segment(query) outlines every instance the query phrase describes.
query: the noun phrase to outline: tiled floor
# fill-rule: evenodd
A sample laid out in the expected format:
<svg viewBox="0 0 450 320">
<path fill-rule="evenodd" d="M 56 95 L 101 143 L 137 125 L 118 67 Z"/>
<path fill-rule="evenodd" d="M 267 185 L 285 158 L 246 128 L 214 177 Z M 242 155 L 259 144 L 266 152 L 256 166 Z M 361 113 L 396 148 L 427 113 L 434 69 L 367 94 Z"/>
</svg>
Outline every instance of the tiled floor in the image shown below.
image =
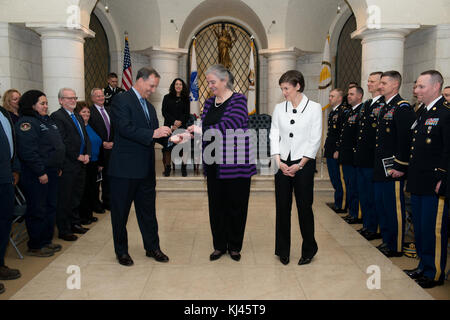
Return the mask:
<svg viewBox="0 0 450 320">
<path fill-rule="evenodd" d="M 207 198 L 205 194 L 163 192 L 157 195 L 157 210 L 161 248 L 170 258 L 170 263 L 162 264 L 146 257 L 134 210 L 130 215 L 128 224 L 129 252 L 136 264 L 130 268 L 119 265 L 115 259 L 109 213 L 105 215 L 82 237 L 62 252 L 45 268 L 10 298 L 15 299 L 217 299 L 281 299 L 285 300 L 320 299 L 432 299 L 432 296 L 407 277 L 391 260 L 385 257 L 349 225 L 324 204 L 330 200 L 330 195 L 325 193 L 316 194 L 314 204 L 316 236 L 319 247 L 318 253 L 310 265 L 298 266 L 297 262 L 300 257 L 301 238 L 296 214 L 292 214 L 292 235 L 291 264 L 283 266 L 274 254 L 274 244 L 275 202 L 273 193 L 251 193 L 248 218 L 241 261 L 236 263 L 227 255 L 214 262 L 209 261 L 209 254 L 213 251 L 208 216 Z M 79 266 L 81 271 L 81 289 L 67 289 L 67 280 L 71 275 L 66 272 L 69 265 Z M 369 290 L 367 284 L 372 274 L 367 274 L 367 267 L 377 265 L 381 270 L 380 289 Z"/>
</svg>

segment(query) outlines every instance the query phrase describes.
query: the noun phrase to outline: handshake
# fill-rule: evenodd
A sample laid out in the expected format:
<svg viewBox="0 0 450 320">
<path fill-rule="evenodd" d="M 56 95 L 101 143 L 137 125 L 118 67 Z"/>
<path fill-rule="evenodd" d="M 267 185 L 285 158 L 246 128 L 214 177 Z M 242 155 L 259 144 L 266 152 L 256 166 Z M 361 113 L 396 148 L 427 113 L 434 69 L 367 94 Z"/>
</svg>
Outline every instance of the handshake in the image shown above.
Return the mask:
<svg viewBox="0 0 450 320">
<path fill-rule="evenodd" d="M 166 126 L 163 126 L 155 130 L 154 133 L 153 138 L 169 137 L 170 135 L 169 141 L 176 144 L 183 143 L 188 141 L 193 138 L 194 133 L 201 134 L 202 132 L 202 128 L 195 125 L 193 125 L 189 127 L 183 132 L 171 135 L 172 133 L 172 129 Z"/>
</svg>

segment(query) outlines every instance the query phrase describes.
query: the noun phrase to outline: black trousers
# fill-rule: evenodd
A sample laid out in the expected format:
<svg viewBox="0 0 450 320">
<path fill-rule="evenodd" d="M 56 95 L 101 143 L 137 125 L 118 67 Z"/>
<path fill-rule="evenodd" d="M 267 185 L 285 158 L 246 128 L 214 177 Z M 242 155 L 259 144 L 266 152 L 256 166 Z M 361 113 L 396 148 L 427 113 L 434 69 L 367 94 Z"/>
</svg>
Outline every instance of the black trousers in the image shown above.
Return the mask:
<svg viewBox="0 0 450 320">
<path fill-rule="evenodd" d="M 156 217 L 156 211 L 155 204 L 156 192 L 155 190 L 156 182 L 154 174 L 144 179 L 135 179 L 121 178 L 110 176 L 111 198 L 111 218 L 115 251 L 116 255 L 128 254 L 128 239 L 126 226 L 132 202 L 134 201 L 135 209 L 138 223 L 142 236 L 145 250 L 148 251 L 159 249 L 158 225 Z"/>
<path fill-rule="evenodd" d="M 315 160 L 310 159 L 302 169 L 298 171 L 294 177 L 289 177 L 284 175 L 280 169 L 276 174 L 275 179 L 276 209 L 276 235 L 275 254 L 279 256 L 290 256 L 291 234 L 291 224 L 292 194 L 294 191 L 298 212 L 298 216 L 301 234 L 303 239 L 302 248 L 302 257 L 308 258 L 312 258 L 317 251 L 318 247 L 314 235 L 314 218 L 312 209 L 315 166 Z M 283 162 L 290 166 L 295 163 L 299 163 L 301 160 L 292 161 L 288 160 Z"/>
<path fill-rule="evenodd" d="M 22 166 L 21 178 L 23 183 L 23 190 L 26 200 L 27 208 L 25 218 L 26 225 L 29 237 L 28 248 L 33 249 L 40 249 L 51 243 L 54 235 L 57 202 L 58 182 L 58 174 L 56 168 L 47 168 L 48 183 L 42 185 L 39 181 L 39 177 L 26 166 Z"/>
<path fill-rule="evenodd" d="M 9 239 L 13 217 L 14 207 L 14 187 L 12 183 L 12 176 L 11 178 L 11 182 L 7 183 L 0 183 L 0 202 L 1 206 L 0 213 L 0 266 L 4 266 L 4 259 L 6 251 L 7 246 L 9 242 Z"/>
<path fill-rule="evenodd" d="M 207 166 L 207 184 L 210 222 L 213 239 L 213 245 L 215 250 L 219 250 L 223 252 L 227 250 L 240 252 L 242 247 L 247 217 L 251 178 L 219 179 L 216 176 L 216 165 Z"/>
<path fill-rule="evenodd" d="M 82 198 L 85 182 L 85 165 L 80 162 L 69 167 L 71 168 L 64 168 L 61 176 L 59 177 L 58 186 L 57 211 L 56 216 L 56 224 L 60 235 L 72 234 L 71 227 L 74 225 L 79 225 L 80 223 L 79 206 Z"/>
<path fill-rule="evenodd" d="M 98 199 L 99 190 L 99 186 L 97 184 L 96 190 L 97 188 L 97 198 L 96 205 L 98 205 L 101 207 L 106 208 L 110 208 L 110 176 L 107 174 L 109 166 L 108 164 L 109 162 L 109 157 L 105 159 L 105 161 L 104 166 L 102 172 L 102 180 L 101 183 L 100 181 L 102 193 L 101 191 L 102 206 L 100 206 L 100 203 Z"/>
<path fill-rule="evenodd" d="M 98 182 L 97 184 L 98 165 L 97 161 L 93 162 L 89 162 L 86 166 L 86 174 L 84 190 L 82 198 L 80 204 L 79 209 L 80 219 L 84 222 L 89 219 L 93 218 L 93 211 L 98 205 L 99 193 Z"/>
</svg>

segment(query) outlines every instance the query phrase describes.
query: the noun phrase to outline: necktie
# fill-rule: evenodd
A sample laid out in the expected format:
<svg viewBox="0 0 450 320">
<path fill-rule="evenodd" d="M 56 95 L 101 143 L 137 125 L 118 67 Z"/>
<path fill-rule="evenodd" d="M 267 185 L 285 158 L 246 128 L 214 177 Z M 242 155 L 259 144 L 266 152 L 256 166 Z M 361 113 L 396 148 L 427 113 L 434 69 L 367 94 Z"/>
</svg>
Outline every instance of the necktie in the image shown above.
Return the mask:
<svg viewBox="0 0 450 320">
<path fill-rule="evenodd" d="M 71 117 L 77 129 L 81 139 L 80 154 L 83 154 L 84 148 L 85 147 L 84 136 L 81 129 L 80 125 L 78 121 L 73 113 L 71 113 Z"/>
<path fill-rule="evenodd" d="M 105 115 L 104 107 L 100 107 L 100 111 L 103 119 L 104 120 L 107 131 L 108 140 L 109 140 L 110 134 L 110 123 L 106 114 Z"/>
<path fill-rule="evenodd" d="M 146 102 L 144 98 L 140 98 L 141 107 L 142 107 L 147 119 L 147 121 L 150 121 L 150 117 L 149 116 L 147 107 Z"/>
</svg>

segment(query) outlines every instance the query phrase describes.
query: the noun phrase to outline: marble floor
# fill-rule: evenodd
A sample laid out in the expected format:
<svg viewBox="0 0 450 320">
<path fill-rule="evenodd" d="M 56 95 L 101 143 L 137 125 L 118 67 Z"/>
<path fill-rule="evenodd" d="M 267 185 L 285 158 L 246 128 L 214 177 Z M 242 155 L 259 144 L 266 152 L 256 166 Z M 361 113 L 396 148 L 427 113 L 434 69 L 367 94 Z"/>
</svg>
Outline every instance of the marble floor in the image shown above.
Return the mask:
<svg viewBox="0 0 450 320">
<path fill-rule="evenodd" d="M 241 261 L 235 262 L 227 255 L 214 262 L 209 261 L 209 254 L 213 251 L 209 223 L 206 193 L 159 192 L 157 196 L 157 211 L 161 248 L 170 258 L 170 262 L 164 265 L 146 257 L 134 210 L 130 214 L 128 224 L 129 252 L 135 263 L 133 267 L 125 267 L 118 264 L 115 258 L 109 213 L 105 214 L 90 230 L 62 252 L 10 298 L 14 300 L 27 299 L 164 299 L 176 300 L 191 299 L 261 299 L 290 300 L 329 299 L 361 299 L 365 300 L 380 299 L 434 299 L 431 295 L 406 276 L 398 266 L 379 252 L 372 243 L 367 241 L 325 204 L 330 198 L 330 194 L 316 192 L 314 204 L 316 234 L 319 250 L 311 265 L 297 266 L 300 255 L 301 238 L 296 214 L 292 216 L 292 233 L 291 264 L 283 266 L 274 254 L 275 201 L 273 192 L 251 193 L 248 217 Z M 80 269 L 80 289 L 69 289 L 73 275 L 66 272 L 71 265 Z M 372 265 L 380 271 L 380 282 L 370 281 L 375 275 L 366 271 Z M 379 284 L 379 288 L 369 289 L 368 284 Z"/>
</svg>

